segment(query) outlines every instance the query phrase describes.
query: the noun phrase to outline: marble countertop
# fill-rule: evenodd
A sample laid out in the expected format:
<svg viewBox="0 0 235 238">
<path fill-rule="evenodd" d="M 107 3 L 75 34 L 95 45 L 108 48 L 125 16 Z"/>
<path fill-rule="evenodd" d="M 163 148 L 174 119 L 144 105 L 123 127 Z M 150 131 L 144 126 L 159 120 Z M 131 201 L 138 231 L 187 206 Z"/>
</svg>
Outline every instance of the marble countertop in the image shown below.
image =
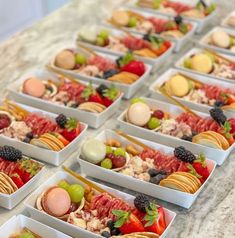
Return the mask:
<svg viewBox="0 0 235 238">
<path fill-rule="evenodd" d="M 74 1 L 48 16 L 36 24 L 23 31 L 16 34 L 4 42 L 0 43 L 0 92 L 2 96 L 6 95 L 6 87 L 12 82 L 20 76 L 30 70 L 43 68 L 53 54 L 60 48 L 66 46 L 73 45 L 74 33 L 85 23 L 93 23 L 101 22 L 105 15 L 109 14 L 110 10 L 114 8 L 124 0 L 75 0 Z M 169 238 L 227 238 L 235 237 L 235 189 L 234 185 L 235 177 L 235 159 L 233 153 L 222 166 L 217 168 L 213 176 L 192 207 L 188 210 L 159 200 L 159 203 L 177 213 L 177 217 L 168 235 Z M 148 96 L 148 86 L 154 79 L 168 68 L 183 54 L 191 48 L 195 42 L 213 26 L 219 24 L 226 14 L 235 9 L 235 0 L 226 1 L 220 0 L 218 2 L 220 8 L 218 16 L 203 33 L 194 37 L 193 41 L 188 43 L 180 53 L 174 54 L 169 61 L 156 73 L 150 77 L 149 81 L 145 85 L 136 95 Z M 12 216 L 21 213 L 25 213 L 23 202 L 10 212 L 0 208 L 0 225 Z M 105 128 L 114 128 L 116 125 L 115 115 L 98 130 L 89 129 L 87 135 L 96 134 Z M 68 166 L 79 172 L 79 166 L 76 162 L 76 153 L 65 161 L 64 165 Z M 47 165 L 45 173 L 41 182 L 60 169 Z M 126 106 L 128 101 L 123 101 L 117 116 Z M 136 193 L 119 187 L 118 189 L 134 194 Z M 114 185 L 109 186 L 116 187 Z"/>
</svg>

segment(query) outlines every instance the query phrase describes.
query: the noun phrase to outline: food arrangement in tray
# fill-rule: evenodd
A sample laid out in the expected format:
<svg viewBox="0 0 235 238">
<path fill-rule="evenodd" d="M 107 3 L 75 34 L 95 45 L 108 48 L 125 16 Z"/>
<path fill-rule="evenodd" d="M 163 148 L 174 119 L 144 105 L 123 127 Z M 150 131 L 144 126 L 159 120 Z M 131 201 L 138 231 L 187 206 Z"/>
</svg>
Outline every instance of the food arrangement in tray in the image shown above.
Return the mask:
<svg viewBox="0 0 235 238">
<path fill-rule="evenodd" d="M 167 111 L 157 109 L 157 105 L 149 105 L 142 99 L 135 99 L 128 108 L 125 114 L 125 118 L 126 122 L 139 127 L 156 132 L 178 138 L 198 144 L 214 148 L 223 150 L 227 150 L 234 142 L 234 118 L 227 119 L 223 112 L 221 108 L 215 107 L 210 110 L 210 116 L 206 117 L 202 117 L 191 111 L 187 111 L 182 113 L 175 116 L 172 115 Z"/>
<path fill-rule="evenodd" d="M 30 112 L 10 101 L 5 101 L 1 107 L 0 105 L 0 135 L 11 138 L 40 147 L 46 149 L 56 151 L 60 151 L 72 142 L 75 138 L 79 136 L 82 131 L 83 130 L 79 121 L 73 118 L 69 118 L 62 114 L 58 115 L 55 119 L 51 117 L 44 115 L 39 112 Z"/>
<path fill-rule="evenodd" d="M 207 4 L 206 1 L 202 0 L 198 1 L 199 2 L 195 5 L 185 3 L 185 1 L 181 1 L 161 0 L 140 0 L 136 1 L 136 6 L 143 8 L 156 10 L 160 12 L 172 15 L 180 15 L 186 17 L 188 17 L 194 19 L 201 19 L 205 18 L 213 12 L 215 11 L 216 7 L 217 6 L 213 3 Z"/>
<path fill-rule="evenodd" d="M 210 31 L 206 36 L 204 36 L 200 42 L 203 46 L 210 47 L 222 52 L 227 53 L 235 54 L 235 32 L 228 29 L 219 27 L 216 27 Z"/>
<path fill-rule="evenodd" d="M 42 168 L 42 164 L 41 164 L 30 158 L 23 155 L 21 151 L 11 146 L 5 145 L 1 147 L 0 148 L 0 194 L 5 194 L 10 195 L 14 193 L 26 184 L 35 176 L 40 172 Z"/>
<path fill-rule="evenodd" d="M 135 36 L 129 33 L 128 34 L 122 31 L 118 30 L 115 31 L 110 29 L 96 26 L 89 27 L 85 26 L 84 28 L 80 29 L 77 39 L 78 43 L 80 42 L 84 42 L 90 45 L 100 47 L 105 49 L 119 53 L 125 54 L 130 51 L 135 55 L 133 56 L 155 59 L 163 54 L 168 51 L 168 49 L 172 47 L 172 43 L 171 42 L 160 37 L 148 35 L 148 34 L 143 37 L 139 36 Z"/>
<path fill-rule="evenodd" d="M 122 143 L 122 141 L 110 136 L 104 141 L 97 138 L 88 139 L 83 144 L 81 148 L 81 159 L 98 166 L 125 175 L 147 182 L 157 185 L 174 189 L 188 193 L 195 193 L 207 179 L 209 177 L 210 173 L 208 169 L 205 157 L 203 154 L 196 156 L 182 146 L 176 147 L 172 153 L 166 153 L 147 146 L 142 148 L 133 143 Z"/>
<path fill-rule="evenodd" d="M 54 104 L 60 105 L 72 108 L 86 111 L 94 113 L 101 113 L 107 109 L 116 99 L 120 97 L 120 91 L 114 87 L 109 87 L 101 85 L 96 89 L 92 84 L 87 85 L 66 77 L 59 75 L 58 78 L 58 82 L 53 81 L 48 78 L 48 80 L 42 80 L 36 77 L 32 77 L 25 79 L 21 91 L 23 93 L 33 97 L 42 99 L 50 102 Z"/>
<path fill-rule="evenodd" d="M 235 29 L 235 11 L 232 12 L 223 20 L 222 25 L 228 27 L 232 29 Z"/>
<path fill-rule="evenodd" d="M 84 229 L 95 234 L 99 237 L 139 237 L 136 235 L 143 237 L 159 237 L 163 234 L 167 227 L 165 219 L 165 211 L 163 207 L 157 206 L 155 202 L 149 200 L 145 195 L 138 195 L 135 199 L 133 205 L 118 196 L 114 196 L 105 190 L 95 187 L 85 185 L 81 185 L 81 183 L 71 183 L 65 179 L 63 179 L 47 188 L 38 197 L 35 205 L 37 209 L 53 217 L 73 225 L 75 227 L 80 228 L 80 234 Z"/>
<path fill-rule="evenodd" d="M 145 16 L 143 12 L 135 11 L 137 10 L 122 9 L 118 9 L 113 12 L 111 17 L 108 21 L 110 23 L 131 31 L 143 34 L 158 34 L 165 37 L 169 37 L 173 39 L 180 39 L 184 37 L 188 33 L 192 30 L 193 26 L 192 23 L 185 22 L 181 16 L 177 16 L 173 19 L 166 17 L 162 16 L 148 15 Z"/>
<path fill-rule="evenodd" d="M 164 82 L 161 86 L 168 94 L 172 96 L 177 97 L 185 101 L 201 104 L 207 105 L 211 107 L 220 107 L 224 110 L 234 111 L 235 107 L 235 91 L 231 88 L 219 86 L 210 83 L 206 83 L 189 76 L 181 72 L 176 72 L 170 76 L 168 80 Z M 156 87 L 156 92 L 158 89 Z"/>
<path fill-rule="evenodd" d="M 27 228 L 25 227 L 23 228 L 19 231 L 9 236 L 11 237 L 8 238 L 42 238 L 42 237 L 36 234 Z"/>
<path fill-rule="evenodd" d="M 235 78 L 235 61 L 231 60 L 229 56 L 225 56 L 210 50 L 206 50 L 201 49 L 201 50 L 196 51 L 190 55 L 189 55 L 184 58 L 182 63 L 177 64 L 177 67 L 182 67 L 186 69 L 195 71 L 195 72 L 213 76 L 222 79 L 230 80 L 234 80 Z"/>
</svg>

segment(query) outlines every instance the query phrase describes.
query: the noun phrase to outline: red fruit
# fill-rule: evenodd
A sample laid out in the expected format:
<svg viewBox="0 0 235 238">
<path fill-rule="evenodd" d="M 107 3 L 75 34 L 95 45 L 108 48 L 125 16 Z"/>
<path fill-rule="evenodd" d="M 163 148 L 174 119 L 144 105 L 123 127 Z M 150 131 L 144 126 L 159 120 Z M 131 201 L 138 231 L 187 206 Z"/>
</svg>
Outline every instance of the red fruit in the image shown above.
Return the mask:
<svg viewBox="0 0 235 238">
<path fill-rule="evenodd" d="M 143 220 L 143 223 L 146 231 L 156 233 L 160 235 L 165 231 L 166 227 L 165 217 L 164 210 L 162 207 L 157 207 L 156 204 L 152 203 L 151 202 L 150 208 L 147 209 L 147 213 Z"/>
<path fill-rule="evenodd" d="M 122 69 L 119 70 L 135 74 L 139 76 L 142 76 L 145 72 L 145 66 L 143 62 L 135 60 L 131 61 L 131 62 L 127 64 L 120 68 Z"/>
<path fill-rule="evenodd" d="M 165 41 L 164 44 L 167 48 L 167 49 L 171 47 L 171 42 L 169 41 Z"/>
<path fill-rule="evenodd" d="M 144 232 L 145 230 L 145 229 L 140 220 L 134 214 L 130 212 L 126 212 L 121 210 L 113 210 L 112 213 L 117 217 L 117 221 L 115 223 L 115 227 L 120 229 L 121 233 L 124 234 L 128 234 L 136 232 Z"/>
<path fill-rule="evenodd" d="M 22 187 L 24 184 L 24 183 L 21 178 L 17 173 L 15 173 L 11 175 L 11 178 L 18 188 L 18 189 Z"/>
<path fill-rule="evenodd" d="M 81 131 L 80 126 L 80 124 L 76 119 L 70 118 L 67 122 L 65 126 L 65 128 L 62 132 L 62 134 L 65 138 L 67 140 L 71 142 L 73 140 L 79 135 Z"/>
<path fill-rule="evenodd" d="M 229 94 L 226 99 L 226 101 L 227 99 L 226 104 L 231 105 L 229 104 L 235 103 L 235 95 Z"/>
<path fill-rule="evenodd" d="M 6 128 L 10 125 L 11 121 L 11 119 L 6 115 L 1 115 L 0 118 L 0 130 L 4 128 Z"/>
<path fill-rule="evenodd" d="M 155 110 L 153 113 L 153 117 L 155 117 L 159 119 L 162 119 L 164 116 L 164 112 L 160 110 Z"/>
<path fill-rule="evenodd" d="M 104 89 L 102 93 L 103 95 L 102 94 L 103 98 L 103 102 L 106 107 L 109 107 L 118 96 L 120 92 L 119 91 L 116 87 L 112 86 L 110 88 L 106 89 Z"/>
<path fill-rule="evenodd" d="M 159 56 L 163 54 L 167 49 L 167 47 L 163 44 L 162 44 L 157 48 L 152 48 L 152 49 L 157 56 Z"/>
<path fill-rule="evenodd" d="M 89 84 L 83 91 L 81 95 L 83 99 L 84 97 L 85 101 L 98 103 L 104 105 L 104 103 L 101 96 L 99 94 L 92 86 L 92 84 Z"/>
<path fill-rule="evenodd" d="M 66 146 L 70 143 L 65 137 L 58 133 L 53 133 L 54 136 L 62 142 L 64 146 Z"/>
<path fill-rule="evenodd" d="M 119 168 L 123 167 L 126 163 L 126 158 L 124 156 L 120 156 L 120 155 L 118 156 L 113 156 L 111 160 L 112 160 L 113 168 Z"/>
<path fill-rule="evenodd" d="M 235 118 L 232 118 L 228 120 L 230 123 L 231 128 L 230 133 L 233 134 L 235 133 Z"/>
<path fill-rule="evenodd" d="M 202 176 L 202 178 L 200 178 L 200 181 L 203 182 L 208 178 L 210 174 L 206 163 L 206 159 L 204 155 L 202 154 L 201 153 L 198 157 L 198 159 L 194 161 L 192 165 L 194 169 L 195 169 L 198 174 Z"/>
</svg>

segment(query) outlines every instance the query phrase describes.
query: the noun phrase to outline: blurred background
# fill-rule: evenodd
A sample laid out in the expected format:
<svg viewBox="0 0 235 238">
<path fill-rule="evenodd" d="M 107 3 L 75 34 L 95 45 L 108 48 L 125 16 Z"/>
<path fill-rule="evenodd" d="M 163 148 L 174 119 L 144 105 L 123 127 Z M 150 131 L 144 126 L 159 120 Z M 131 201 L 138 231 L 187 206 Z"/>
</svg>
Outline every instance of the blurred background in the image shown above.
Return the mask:
<svg viewBox="0 0 235 238">
<path fill-rule="evenodd" d="M 0 0 L 0 42 L 16 32 L 21 30 L 37 21 L 70 1 L 71 0 Z"/>
</svg>

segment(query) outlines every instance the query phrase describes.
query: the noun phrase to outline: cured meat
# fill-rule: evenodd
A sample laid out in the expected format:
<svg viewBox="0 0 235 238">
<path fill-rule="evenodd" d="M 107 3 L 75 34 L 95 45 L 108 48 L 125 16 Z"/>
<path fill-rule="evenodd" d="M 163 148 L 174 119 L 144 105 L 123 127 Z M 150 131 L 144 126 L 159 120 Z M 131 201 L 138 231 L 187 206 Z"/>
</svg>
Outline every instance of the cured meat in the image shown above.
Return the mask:
<svg viewBox="0 0 235 238">
<path fill-rule="evenodd" d="M 168 8 L 172 8 L 173 9 L 179 14 L 181 13 L 192 9 L 192 7 L 183 3 L 170 1 L 166 1 L 163 3 L 164 7 Z"/>
<path fill-rule="evenodd" d="M 85 88 L 85 86 L 81 84 L 77 83 L 69 82 L 65 82 L 64 84 L 59 87 L 59 91 L 61 91 L 66 92 L 69 98 L 69 100 L 74 101 L 77 103 L 81 103 L 85 101 L 84 100 L 81 96 L 81 94 Z"/>
<path fill-rule="evenodd" d="M 140 155 L 143 160 L 145 160 L 148 158 L 153 159 L 157 170 L 163 170 L 167 172 L 169 174 L 178 171 L 179 167 L 180 167 L 181 161 L 176 158 L 175 156 L 166 154 L 156 150 L 154 150 L 146 149 L 142 151 L 141 155 Z"/>
<path fill-rule="evenodd" d="M 54 132 L 59 130 L 59 127 L 56 122 L 51 120 L 46 117 L 39 115 L 35 113 L 29 113 L 24 120 L 24 121 L 31 129 L 34 135 L 39 136 L 45 133 L 50 132 Z"/>
<path fill-rule="evenodd" d="M 201 89 L 202 90 L 205 92 L 206 96 L 210 99 L 214 99 L 219 101 L 223 101 L 223 94 L 234 94 L 228 89 L 223 89 L 217 86 L 213 85 L 209 85 L 205 84 Z"/>
<path fill-rule="evenodd" d="M 142 39 L 137 38 L 129 36 L 125 37 L 121 39 L 121 43 L 123 43 L 128 49 L 133 50 L 139 50 L 144 48 L 148 48 L 150 44 Z"/>
<path fill-rule="evenodd" d="M 111 60 L 108 60 L 103 57 L 95 55 L 96 56 L 91 56 L 88 61 L 88 65 L 94 65 L 98 67 L 100 71 L 106 72 L 107 71 L 113 69 L 117 68 L 116 67 L 115 63 L 110 61 Z"/>
<path fill-rule="evenodd" d="M 206 131 L 211 130 L 217 132 L 218 132 L 221 130 L 221 126 L 211 118 L 205 118 L 197 117 L 189 113 L 182 113 L 181 115 L 176 118 L 177 122 L 183 122 L 190 126 L 192 130 L 193 131 L 197 133 L 205 132 Z"/>
<path fill-rule="evenodd" d="M 106 193 L 103 193 L 94 197 L 90 205 L 89 209 L 92 210 L 97 210 L 97 217 L 101 219 L 104 218 L 114 219 L 116 217 L 112 214 L 112 210 L 118 210 L 129 211 L 131 210 L 130 206 L 121 199 L 111 197 L 110 195 Z"/>
<path fill-rule="evenodd" d="M 155 17 L 149 17 L 148 20 L 154 25 L 155 33 L 160 33 L 165 31 L 166 29 L 166 25 L 168 21 L 169 20 L 163 19 L 159 19 Z"/>
</svg>

